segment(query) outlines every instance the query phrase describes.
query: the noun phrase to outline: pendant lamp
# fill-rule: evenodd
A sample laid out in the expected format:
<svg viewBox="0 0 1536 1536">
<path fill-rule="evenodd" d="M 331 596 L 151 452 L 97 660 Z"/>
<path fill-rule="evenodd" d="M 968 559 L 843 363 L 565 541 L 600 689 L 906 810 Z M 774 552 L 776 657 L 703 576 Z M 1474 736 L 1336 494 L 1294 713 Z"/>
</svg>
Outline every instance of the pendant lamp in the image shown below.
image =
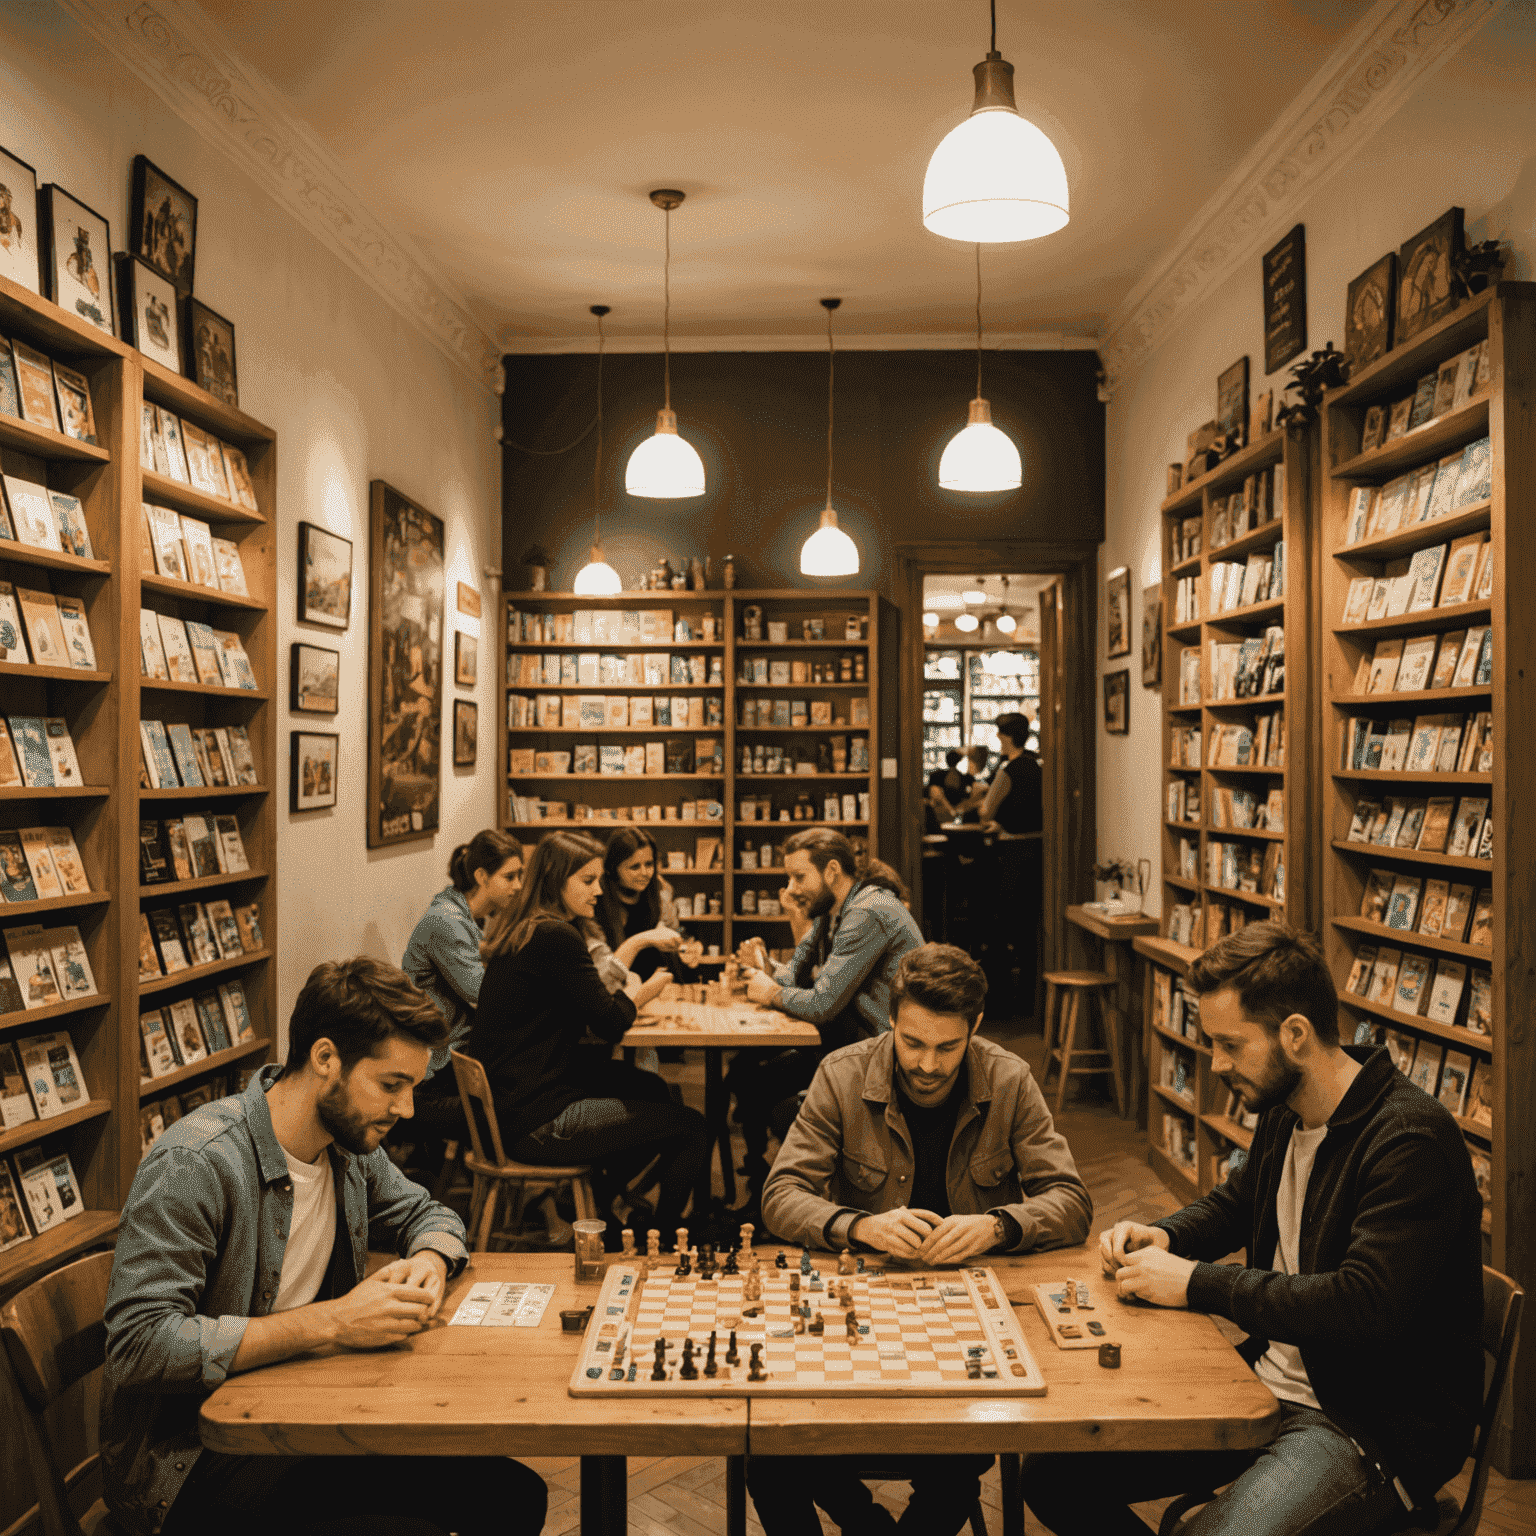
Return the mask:
<svg viewBox="0 0 1536 1536">
<path fill-rule="evenodd" d="M 832 502 L 833 438 L 833 389 L 835 366 L 835 352 L 832 330 L 832 314 L 842 301 L 838 298 L 823 298 L 820 302 L 827 312 L 827 330 L 829 349 L 828 428 L 827 433 L 827 503 L 821 514 L 818 528 L 806 540 L 801 549 L 800 570 L 805 575 L 835 577 L 857 575 L 860 565 L 858 550 L 851 538 L 840 529 Z"/>
<path fill-rule="evenodd" d="M 1005 575 L 1002 579 L 1003 593 L 1002 602 L 1003 606 L 1002 611 L 995 620 L 996 627 L 1002 634 L 1011 635 L 1016 631 L 1017 621 L 1008 609 L 1008 593 L 1009 579 Z"/>
<path fill-rule="evenodd" d="M 665 211 L 666 235 L 664 270 L 664 407 L 658 412 L 656 432 L 632 452 L 626 470 L 625 490 L 636 497 L 667 499 L 703 496 L 705 489 L 705 470 L 698 452 L 678 434 L 676 416 L 671 407 L 669 327 L 670 309 L 670 213 L 684 201 L 685 193 L 674 189 L 660 189 L 649 193 L 651 202 Z"/>
<path fill-rule="evenodd" d="M 991 47 L 984 61 L 974 66 L 975 94 L 972 114 L 945 137 L 930 158 L 923 189 L 923 221 L 927 229 L 947 238 L 970 242 L 1015 242 L 1038 238 L 1064 227 L 1069 221 L 1068 187 L 1062 159 L 1047 135 L 1017 113 L 1013 90 L 1013 66 L 1003 59 L 996 46 L 996 0 L 991 0 Z"/>
<path fill-rule="evenodd" d="M 945 489 L 973 493 L 997 492 L 1019 489 L 1022 479 L 1022 462 L 1018 449 L 1011 439 L 991 422 L 989 402 L 981 396 L 982 337 L 980 247 L 976 244 L 976 270 L 977 393 L 970 404 L 968 424 L 949 441 L 941 458 L 938 475 L 940 486 Z"/>
<path fill-rule="evenodd" d="M 593 507 L 594 517 L 594 542 L 591 548 L 589 561 L 577 574 L 573 588 L 574 594 L 582 596 L 603 596 L 620 594 L 623 584 L 616 570 L 605 561 L 600 536 L 599 513 L 600 508 L 603 425 L 602 375 L 605 340 L 602 323 L 604 316 L 611 311 L 608 305 L 593 305 L 591 311 L 597 319 L 598 334 L 597 405 L 596 429 L 597 439 L 594 472 Z"/>
</svg>

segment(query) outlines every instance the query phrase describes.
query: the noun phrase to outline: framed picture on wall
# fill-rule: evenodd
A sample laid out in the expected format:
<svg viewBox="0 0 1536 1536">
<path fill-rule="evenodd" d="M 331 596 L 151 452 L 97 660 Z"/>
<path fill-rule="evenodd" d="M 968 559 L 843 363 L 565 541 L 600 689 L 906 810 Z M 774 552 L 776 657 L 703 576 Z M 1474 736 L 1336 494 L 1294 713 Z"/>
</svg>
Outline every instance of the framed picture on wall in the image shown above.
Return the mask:
<svg viewBox="0 0 1536 1536">
<path fill-rule="evenodd" d="M 290 709 L 297 711 L 334 715 L 339 712 L 339 652 L 301 642 L 292 644 Z"/>
<path fill-rule="evenodd" d="M 116 254 L 118 296 L 121 304 L 123 338 L 147 356 L 174 372 L 181 372 L 181 342 L 178 315 L 180 307 L 179 297 L 173 284 L 142 258 L 126 251 Z"/>
<path fill-rule="evenodd" d="M 1122 669 L 1104 676 L 1104 718 L 1106 731 L 1111 734 L 1129 734 L 1128 707 L 1129 692 L 1128 687 L 1129 669 Z"/>
<path fill-rule="evenodd" d="M 1454 206 L 1399 248 L 1397 270 L 1397 300 L 1394 325 L 1394 344 L 1402 345 L 1450 312 L 1457 303 L 1452 281 L 1452 261 L 1464 248 L 1464 210 Z"/>
<path fill-rule="evenodd" d="M 1249 359 L 1246 355 L 1218 376 L 1217 422 L 1222 433 L 1242 437 L 1249 427 Z"/>
<path fill-rule="evenodd" d="M 290 786 L 290 809 L 296 813 L 335 807 L 337 801 L 337 774 L 339 751 L 339 734 L 295 731 L 291 735 Z"/>
<path fill-rule="evenodd" d="M 1132 648 L 1130 621 L 1129 572 L 1125 566 L 1109 573 L 1106 583 L 1107 609 L 1107 655 L 1111 658 L 1129 654 Z"/>
<path fill-rule="evenodd" d="M 299 588 L 299 621 L 345 630 L 350 622 L 353 546 L 351 541 L 318 526 L 300 521 L 299 526 L 299 568 L 302 578 Z"/>
<path fill-rule="evenodd" d="M 186 302 L 185 326 L 186 373 L 208 392 L 232 407 L 239 407 L 235 352 L 235 337 L 233 324 L 196 299 L 189 297 Z"/>
<path fill-rule="evenodd" d="M 386 846 L 433 836 L 439 827 L 444 634 L 444 523 L 383 482 L 373 481 L 370 490 L 369 613 L 369 729 L 367 846 Z"/>
<path fill-rule="evenodd" d="M 478 619 L 481 615 L 482 608 L 480 591 L 464 582 L 457 582 L 457 608 L 460 613 Z"/>
<path fill-rule="evenodd" d="M 463 632 L 455 632 L 455 684 L 461 687 L 475 687 L 477 679 L 478 638 Z"/>
<path fill-rule="evenodd" d="M 131 251 L 153 265 L 184 297 L 193 291 L 198 200 L 141 154 L 133 160 L 130 197 Z"/>
<path fill-rule="evenodd" d="M 1388 252 L 1348 284 L 1345 320 L 1344 350 L 1349 359 L 1351 374 L 1355 374 L 1393 348 L 1394 342 L 1393 326 L 1395 315 L 1396 275 L 1396 252 Z"/>
<path fill-rule="evenodd" d="M 1160 687 L 1162 671 L 1162 624 L 1161 589 L 1158 584 L 1143 589 L 1142 660 L 1142 680 L 1144 687 Z"/>
<path fill-rule="evenodd" d="M 45 296 L 109 335 L 115 335 L 110 254 L 111 242 L 108 221 L 54 183 L 42 187 L 38 202 L 39 237 Z"/>
<path fill-rule="evenodd" d="M 454 699 L 453 743 L 454 763 L 455 767 L 475 765 L 477 756 L 477 725 L 478 713 L 477 704 L 471 701 Z"/>
<path fill-rule="evenodd" d="M 38 206 L 36 174 L 32 166 L 0 147 L 0 274 L 33 293 L 41 292 L 41 275 L 36 211 Z"/>
</svg>

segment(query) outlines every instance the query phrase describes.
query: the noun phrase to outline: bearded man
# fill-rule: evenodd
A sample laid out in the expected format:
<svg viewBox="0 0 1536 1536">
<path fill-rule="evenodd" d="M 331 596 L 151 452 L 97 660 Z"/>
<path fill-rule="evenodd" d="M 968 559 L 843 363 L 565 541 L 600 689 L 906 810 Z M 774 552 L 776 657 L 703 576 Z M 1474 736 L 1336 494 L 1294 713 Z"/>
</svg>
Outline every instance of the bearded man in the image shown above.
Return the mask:
<svg viewBox="0 0 1536 1536">
<path fill-rule="evenodd" d="M 1128 1505 L 1184 1492 L 1225 1487 L 1185 1525 L 1199 1536 L 1330 1536 L 1397 1529 L 1432 1518 L 1435 1493 L 1459 1471 L 1471 1448 L 1483 1384 L 1480 1204 L 1466 1145 L 1448 1109 L 1399 1074 L 1386 1047 L 1340 1046 L 1336 987 L 1316 940 L 1278 922 L 1247 925 L 1208 950 L 1189 968 L 1216 1074 L 1260 1117 L 1246 1162 L 1203 1199 L 1149 1226 L 1122 1220 L 1101 1237 L 1100 1260 L 1124 1297 L 1223 1316 L 1248 1333 L 1239 1353 L 1280 1401 L 1275 1437 L 1258 1450 L 1040 1455 L 1024 1463 L 1024 1500 L 1054 1536 L 1145 1536 L 1146 1526 Z M 1248 1264 L 1217 1262 L 1246 1247 Z"/>
<path fill-rule="evenodd" d="M 460 1218 L 398 1172 L 380 1145 L 397 1119 L 413 1115 L 412 1094 L 449 1029 L 436 1004 L 394 966 L 361 957 L 316 967 L 300 994 L 290 1019 L 287 1063 L 263 1067 L 244 1092 L 203 1106 L 173 1124 L 145 1155 L 124 1205 L 106 1306 L 106 1361 L 101 1419 L 104 1497 L 115 1519 L 130 1536 L 188 1536 L 210 1530 L 240 1536 L 281 1528 L 295 1536 L 428 1536 L 434 1533 L 539 1532 L 547 1495 L 542 1478 L 503 1458 L 235 1456 L 204 1450 L 197 1434 L 201 1403 L 227 1376 L 324 1347 L 371 1350 L 399 1342 L 426 1328 L 441 1304 L 445 1282 L 464 1268 L 467 1256 Z M 368 1246 L 391 1248 L 399 1257 L 365 1279 Z"/>
</svg>

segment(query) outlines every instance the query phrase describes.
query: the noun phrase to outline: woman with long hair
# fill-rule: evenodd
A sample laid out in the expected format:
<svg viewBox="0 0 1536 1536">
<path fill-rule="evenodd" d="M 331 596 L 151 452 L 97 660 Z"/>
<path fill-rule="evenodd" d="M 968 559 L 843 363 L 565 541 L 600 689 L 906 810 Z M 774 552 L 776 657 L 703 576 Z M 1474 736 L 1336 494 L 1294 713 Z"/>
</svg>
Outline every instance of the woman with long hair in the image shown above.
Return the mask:
<svg viewBox="0 0 1536 1536">
<path fill-rule="evenodd" d="M 588 1163 L 603 1169 L 603 1205 L 653 1157 L 660 1157 L 660 1190 L 655 1221 L 665 1231 L 680 1224 L 689 1195 L 707 1152 L 706 1122 L 699 1112 L 674 1104 L 662 1079 L 619 1062 L 594 1060 L 581 1047 L 587 1033 L 615 1044 L 634 1021 L 637 1007 L 657 994 L 671 977 L 664 971 L 610 994 L 593 963 L 582 930 L 598 903 L 603 867 L 602 845 L 579 833 L 552 831 L 533 849 L 519 894 L 488 924 L 482 949 L 486 970 L 468 1053 L 483 1063 L 492 1084 L 502 1138 L 512 1158 L 537 1165 Z"/>
<path fill-rule="evenodd" d="M 638 827 L 625 827 L 612 834 L 604 850 L 602 891 L 594 914 L 616 961 L 644 979 L 660 966 L 662 953 L 675 953 L 684 945 L 671 886 L 659 873 L 657 847 L 649 833 Z"/>
</svg>

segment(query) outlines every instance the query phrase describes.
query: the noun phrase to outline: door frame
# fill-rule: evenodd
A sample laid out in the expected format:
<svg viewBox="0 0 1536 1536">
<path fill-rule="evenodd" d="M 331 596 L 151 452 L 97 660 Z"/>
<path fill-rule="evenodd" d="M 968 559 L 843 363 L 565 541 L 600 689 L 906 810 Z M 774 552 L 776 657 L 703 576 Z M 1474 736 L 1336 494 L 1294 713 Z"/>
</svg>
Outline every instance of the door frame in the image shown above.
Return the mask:
<svg viewBox="0 0 1536 1536">
<path fill-rule="evenodd" d="M 1047 732 L 1048 682 L 1041 671 L 1042 750 L 1052 738 L 1059 744 L 1054 780 L 1069 789 L 1046 808 L 1045 893 L 1062 906 L 1092 898 L 1091 867 L 1096 848 L 1097 575 L 1099 547 L 1096 541 L 1076 540 L 1056 543 L 1022 540 L 970 541 L 936 540 L 896 544 L 898 604 L 901 642 L 898 704 L 900 764 L 897 785 L 902 825 L 914 831 L 901 840 L 903 877 L 912 892 L 913 911 L 922 912 L 921 828 L 923 824 L 922 719 L 923 674 L 922 583 L 924 575 L 1020 573 L 1057 576 L 1064 643 L 1059 648 L 1051 703 L 1059 729 Z M 1045 913 L 1045 969 L 1059 968 L 1063 962 L 1060 914 Z M 1048 765 L 1045 782 L 1054 782 Z"/>
</svg>

